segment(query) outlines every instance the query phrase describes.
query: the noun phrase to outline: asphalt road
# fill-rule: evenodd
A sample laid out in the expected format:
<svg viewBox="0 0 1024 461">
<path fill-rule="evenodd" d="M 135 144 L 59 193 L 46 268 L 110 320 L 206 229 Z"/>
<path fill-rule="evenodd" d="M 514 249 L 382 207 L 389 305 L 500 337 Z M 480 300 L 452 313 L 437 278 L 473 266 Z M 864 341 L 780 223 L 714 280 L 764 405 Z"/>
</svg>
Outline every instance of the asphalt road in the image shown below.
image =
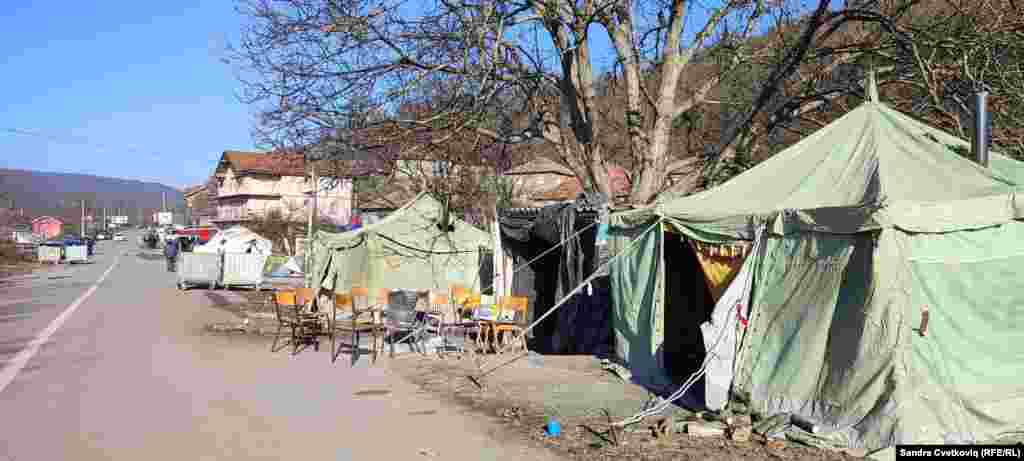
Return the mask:
<svg viewBox="0 0 1024 461">
<path fill-rule="evenodd" d="M 488 421 L 445 405 L 389 371 L 387 361 L 350 367 L 342 360 L 330 365 L 327 352 L 271 353 L 266 339 L 205 333 L 206 322 L 231 319 L 228 313 L 213 308 L 203 290 L 179 292 L 158 253 L 140 252 L 132 234 L 126 242 L 100 242 L 93 264 L 63 266 L 0 282 L 0 460 L 270 460 L 293 459 L 344 460 L 354 459 L 537 460 L 555 459 L 553 454 L 525 446 Z"/>
</svg>

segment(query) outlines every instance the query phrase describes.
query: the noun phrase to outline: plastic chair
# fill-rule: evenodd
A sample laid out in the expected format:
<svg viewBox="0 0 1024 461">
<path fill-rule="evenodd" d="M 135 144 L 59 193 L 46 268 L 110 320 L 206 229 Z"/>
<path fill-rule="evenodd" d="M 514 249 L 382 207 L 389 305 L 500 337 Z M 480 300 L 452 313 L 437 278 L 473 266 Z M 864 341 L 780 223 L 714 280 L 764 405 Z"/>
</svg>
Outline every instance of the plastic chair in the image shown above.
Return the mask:
<svg viewBox="0 0 1024 461">
<path fill-rule="evenodd" d="M 366 314 L 373 314 L 369 310 L 357 311 L 354 307 L 354 299 L 350 293 L 337 293 L 334 297 L 332 313 L 329 320 L 331 324 L 329 330 L 329 335 L 331 339 L 331 363 L 335 362 L 341 351 L 341 347 L 336 347 L 338 333 L 349 333 L 351 338 L 351 345 L 353 359 L 349 366 L 353 366 L 360 348 L 360 333 L 369 332 L 373 340 L 370 349 L 373 356 L 372 360 L 375 364 L 378 356 L 378 332 L 382 329 L 372 318 L 366 319 Z"/>
</svg>

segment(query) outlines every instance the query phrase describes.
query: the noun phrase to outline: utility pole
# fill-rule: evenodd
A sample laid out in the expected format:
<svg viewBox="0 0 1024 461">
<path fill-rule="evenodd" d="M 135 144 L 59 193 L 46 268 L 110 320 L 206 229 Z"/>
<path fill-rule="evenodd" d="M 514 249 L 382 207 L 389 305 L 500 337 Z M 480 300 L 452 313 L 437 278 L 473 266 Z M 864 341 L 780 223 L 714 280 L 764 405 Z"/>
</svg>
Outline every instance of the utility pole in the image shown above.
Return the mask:
<svg viewBox="0 0 1024 461">
<path fill-rule="evenodd" d="M 312 261 L 313 230 L 315 221 L 315 216 L 317 212 L 317 201 L 319 180 L 316 173 L 316 165 L 315 161 L 310 161 L 310 165 L 312 184 L 312 206 L 309 213 L 308 219 L 306 244 L 304 249 L 305 275 L 305 287 L 310 288 L 312 282 L 311 273 L 313 269 L 311 265 Z"/>
<path fill-rule="evenodd" d="M 85 221 L 85 199 L 81 199 L 81 230 L 80 237 L 84 238 L 86 236 Z"/>
<path fill-rule="evenodd" d="M 166 192 L 162 192 L 162 205 L 161 210 L 162 212 L 166 212 Z"/>
</svg>

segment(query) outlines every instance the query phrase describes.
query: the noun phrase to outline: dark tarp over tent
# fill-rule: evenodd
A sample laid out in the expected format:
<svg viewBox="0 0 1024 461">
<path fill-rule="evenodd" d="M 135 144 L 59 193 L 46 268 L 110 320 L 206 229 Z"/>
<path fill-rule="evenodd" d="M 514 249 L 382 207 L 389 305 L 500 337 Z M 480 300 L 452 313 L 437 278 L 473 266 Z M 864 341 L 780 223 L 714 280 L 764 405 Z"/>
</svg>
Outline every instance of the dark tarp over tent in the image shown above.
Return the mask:
<svg viewBox="0 0 1024 461">
<path fill-rule="evenodd" d="M 994 154 L 991 168 L 984 168 L 946 148 L 952 137 L 881 104 L 875 97 L 831 124 L 717 188 L 687 197 L 661 202 L 650 208 L 611 215 L 610 252 L 618 256 L 610 270 L 616 350 L 638 374 L 661 367 L 655 354 L 681 332 L 697 330 L 680 322 L 700 323 L 703 347 L 710 355 L 705 387 L 709 407 L 720 407 L 729 395 L 746 400 L 760 414 L 790 412 L 819 422 L 824 430 L 853 448 L 880 449 L 900 443 L 952 443 L 993 440 L 1024 428 L 1024 276 L 1024 222 L 1024 199 L 1018 198 L 1020 163 Z M 693 246 L 704 245 L 719 253 L 745 244 L 737 274 L 719 301 L 682 299 L 671 289 L 674 269 Z M 682 309 L 691 316 L 671 325 L 669 311 Z M 923 318 L 930 319 L 922 335 Z"/>
<path fill-rule="evenodd" d="M 512 282 L 512 295 L 529 297 L 529 319 L 534 320 L 543 314 L 600 266 L 606 251 L 599 251 L 595 246 L 597 212 L 589 204 L 579 201 L 550 205 L 540 208 L 522 208 L 502 210 L 500 218 L 502 245 L 507 254 L 511 255 L 516 269 Z M 582 290 L 560 307 L 557 313 L 547 318 L 534 329 L 531 348 L 543 353 L 566 354 L 591 354 L 602 355 L 610 352 L 611 332 L 607 276 L 601 276 L 591 283 L 590 289 Z"/>
</svg>

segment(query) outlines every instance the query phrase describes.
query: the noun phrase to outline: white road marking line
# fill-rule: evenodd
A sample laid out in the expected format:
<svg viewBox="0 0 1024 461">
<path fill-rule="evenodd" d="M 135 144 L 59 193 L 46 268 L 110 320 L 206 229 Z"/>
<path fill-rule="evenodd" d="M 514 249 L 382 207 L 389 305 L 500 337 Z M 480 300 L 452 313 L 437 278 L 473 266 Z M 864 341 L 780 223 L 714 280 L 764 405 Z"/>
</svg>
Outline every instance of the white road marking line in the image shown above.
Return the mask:
<svg viewBox="0 0 1024 461">
<path fill-rule="evenodd" d="M 118 263 L 122 254 L 118 254 L 112 264 L 88 290 L 76 299 L 56 318 L 42 331 L 0 371 L 0 394 L 15 379 L 28 362 L 49 339 L 70 317 L 79 306 L 94 293 L 105 280 Z"/>
</svg>

